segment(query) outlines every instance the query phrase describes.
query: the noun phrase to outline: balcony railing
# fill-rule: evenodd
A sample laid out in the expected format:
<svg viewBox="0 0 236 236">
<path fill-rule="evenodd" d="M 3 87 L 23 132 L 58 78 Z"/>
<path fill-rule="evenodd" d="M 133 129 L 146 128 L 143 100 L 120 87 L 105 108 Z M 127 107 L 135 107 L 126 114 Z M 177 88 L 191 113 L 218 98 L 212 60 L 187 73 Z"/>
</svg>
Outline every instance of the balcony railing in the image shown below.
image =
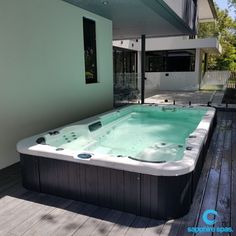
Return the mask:
<svg viewBox="0 0 236 236">
<path fill-rule="evenodd" d="M 231 72 L 231 74 L 229 80 L 227 82 L 227 88 L 232 89 L 236 89 L 236 72 Z"/>
<path fill-rule="evenodd" d="M 229 71 L 207 71 L 204 76 L 202 81 L 201 84 L 200 88 L 203 90 L 223 90 L 227 88 L 229 82 L 231 77 L 232 77 L 232 73 Z"/>
</svg>

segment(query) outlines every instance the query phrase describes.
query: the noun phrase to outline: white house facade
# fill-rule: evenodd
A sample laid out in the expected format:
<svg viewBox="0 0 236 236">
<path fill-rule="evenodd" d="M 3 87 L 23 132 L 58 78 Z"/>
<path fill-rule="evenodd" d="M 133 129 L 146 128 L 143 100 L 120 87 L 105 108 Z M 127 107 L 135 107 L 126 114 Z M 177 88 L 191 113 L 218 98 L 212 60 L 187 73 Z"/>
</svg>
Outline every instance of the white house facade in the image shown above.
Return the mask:
<svg viewBox="0 0 236 236">
<path fill-rule="evenodd" d="M 132 38 L 140 38 L 142 34 L 148 37 L 159 37 L 195 34 L 196 10 L 196 1 L 182 1 L 182 8 L 177 7 L 176 1 L 152 0 L 123 0 L 119 1 L 111 0 L 106 1 L 94 0 L 69 0 L 65 1 L 59 0 L 2 0 L 0 4 L 0 28 L 1 32 L 0 43 L 0 133 L 0 169 L 17 162 L 19 158 L 15 150 L 16 143 L 22 138 L 75 121 L 111 109 L 113 105 L 113 69 L 112 40 L 122 40 Z"/>
<path fill-rule="evenodd" d="M 156 94 L 160 90 L 189 91 L 198 90 L 207 67 L 207 60 L 208 54 L 220 54 L 222 51 L 218 38 L 210 38 L 200 39 L 190 36 L 176 36 L 172 37 L 163 37 L 147 38 L 146 40 L 145 79 L 145 96 L 148 97 Z M 197 22 L 215 21 L 216 17 L 215 9 L 212 1 L 202 0 L 198 2 L 198 13 Z M 137 52 L 137 73 L 141 74 L 141 44 L 140 40 L 117 40 L 112 42 L 115 48 L 121 48 Z M 141 85 L 140 76 L 138 76 L 139 80 L 139 89 L 141 89 Z"/>
</svg>

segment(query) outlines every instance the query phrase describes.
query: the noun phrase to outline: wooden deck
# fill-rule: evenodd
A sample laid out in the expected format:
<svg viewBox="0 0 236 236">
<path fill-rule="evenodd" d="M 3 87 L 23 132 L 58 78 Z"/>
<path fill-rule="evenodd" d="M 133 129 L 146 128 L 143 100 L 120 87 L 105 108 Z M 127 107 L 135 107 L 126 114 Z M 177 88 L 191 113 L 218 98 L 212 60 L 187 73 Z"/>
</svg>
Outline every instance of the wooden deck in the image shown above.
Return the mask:
<svg viewBox="0 0 236 236">
<path fill-rule="evenodd" d="M 202 214 L 207 209 L 213 209 L 217 210 L 219 215 L 217 225 L 225 227 L 230 226 L 236 231 L 236 113 L 230 112 L 218 112 L 218 122 L 208 151 L 206 160 L 195 195 L 194 201 L 189 214 L 182 218 L 173 220 L 166 222 L 140 217 L 134 215 L 95 206 L 58 197 L 32 192 L 25 189 L 21 186 L 21 181 L 19 164 L 13 166 L 0 171 L 0 235 L 41 235 L 45 236 L 52 235 L 61 235 L 65 236 L 74 235 L 85 236 L 89 235 L 130 236 L 147 236 L 160 235 L 179 236 L 190 235 L 187 231 L 187 227 L 200 226 L 205 226 L 202 220 Z M 210 233 L 199 235 L 212 235 Z"/>
</svg>

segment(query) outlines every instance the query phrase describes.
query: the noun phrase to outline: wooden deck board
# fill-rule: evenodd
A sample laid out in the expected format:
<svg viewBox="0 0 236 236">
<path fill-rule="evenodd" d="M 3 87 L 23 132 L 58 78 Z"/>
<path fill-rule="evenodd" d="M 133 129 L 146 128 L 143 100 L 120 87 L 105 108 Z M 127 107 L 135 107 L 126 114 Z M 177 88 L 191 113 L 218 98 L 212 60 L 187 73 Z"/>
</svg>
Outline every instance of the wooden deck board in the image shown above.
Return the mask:
<svg viewBox="0 0 236 236">
<path fill-rule="evenodd" d="M 29 201 L 25 200 L 21 200 L 17 206 L 13 207 L 10 208 L 11 205 L 9 205 L 9 208 L 11 209 L 5 209 L 1 215 L 0 218 L 0 235 L 3 235 L 14 227 L 14 226 L 19 224 L 26 219 L 30 217 L 36 211 L 38 211 L 38 205 L 36 205 L 33 201 L 34 198 L 38 200 L 41 196 L 41 194 L 34 193 L 29 199 Z"/>
<path fill-rule="evenodd" d="M 81 225 L 78 229 L 73 235 L 81 236 L 82 235 L 90 235 L 94 232 L 97 227 L 98 230 L 99 226 L 106 217 L 110 212 L 110 210 L 105 208 L 98 208 L 88 219 L 85 223 Z"/>
<path fill-rule="evenodd" d="M 10 230 L 10 234 L 11 233 L 15 235 L 22 235 L 26 233 L 30 230 L 28 229 L 34 228 L 38 226 L 39 222 L 44 221 L 46 221 L 53 222 L 53 218 L 51 216 L 54 210 L 63 207 L 65 203 L 65 200 L 61 198 L 57 198 L 46 195 L 46 199 L 45 202 L 38 203 L 38 211 L 34 210 L 33 214 L 29 217 L 25 219 L 22 219 L 20 223 Z M 49 231 L 53 230 L 52 229 L 51 226 Z M 57 229 L 59 227 L 58 223 L 57 225 Z"/>
<path fill-rule="evenodd" d="M 164 221 L 160 221 L 153 219 L 152 219 L 147 226 L 145 231 L 142 236 L 153 236 L 160 235 L 163 229 L 165 223 Z"/>
<path fill-rule="evenodd" d="M 222 115 L 218 115 L 218 119 L 217 123 L 218 125 L 213 134 L 209 148 L 203 168 L 199 181 L 200 184 L 198 184 L 193 201 L 194 204 L 192 204 L 189 214 L 183 217 L 183 220 L 181 226 L 179 227 L 178 236 L 186 236 L 190 234 L 187 231 L 187 227 L 191 227 L 196 226 L 201 216 L 200 217 L 201 210 L 201 206 L 202 206 L 206 190 L 207 184 L 213 159 L 215 155 L 216 148 L 218 144 L 219 131 L 219 127 L 222 119 Z"/>
<path fill-rule="evenodd" d="M 206 226 L 202 219 L 203 212 L 207 209 L 214 209 L 218 211 L 219 215 L 216 226 L 231 226 L 236 230 L 236 127 L 236 112 L 218 112 L 218 124 L 213 135 L 199 182 L 190 211 L 186 216 L 166 222 L 140 217 L 130 214 L 104 208 L 45 194 L 41 194 L 24 189 L 21 185 L 20 165 L 17 164 L 0 171 L 0 234 L 9 236 L 24 235 L 77 235 L 84 236 L 89 235 L 128 236 L 132 235 L 153 236 L 157 235 L 180 236 L 192 235 L 187 232 L 187 227 L 200 226 Z"/>
<path fill-rule="evenodd" d="M 232 169 L 231 188 L 231 226 L 235 231 L 236 229 L 236 111 L 234 114 L 233 112 L 232 119 L 233 123 L 232 124 L 232 132 L 231 147 L 232 165 Z"/>
<path fill-rule="evenodd" d="M 125 234 L 127 231 L 129 227 L 134 221 L 136 217 L 136 216 L 132 214 L 122 213 L 122 214 L 118 221 L 113 227 L 109 233 L 108 236 L 121 236 L 125 235 Z"/>
<path fill-rule="evenodd" d="M 232 129 L 226 129 L 225 134 L 225 136 L 223 148 L 223 153 L 221 170 L 217 200 L 216 209 L 219 215 L 217 218 L 217 222 L 214 227 L 231 227 L 230 216 L 231 194 L 231 186 L 232 162 L 231 164 L 232 158 L 231 151 Z M 229 127 L 231 122 L 230 119 L 227 123 L 227 127 Z M 222 235 L 222 233 L 213 233 L 214 236 L 218 235 Z"/>
<path fill-rule="evenodd" d="M 58 204 L 58 208 L 52 208 L 52 212 L 49 207 L 49 212 L 44 212 L 44 214 L 41 214 L 38 221 L 34 224 L 29 227 L 29 229 L 22 235 L 29 235 L 27 236 L 36 235 L 52 235 L 52 233 L 61 223 L 61 217 L 65 212 L 65 208 L 69 206 L 72 202 L 72 200 L 69 200 L 61 199 L 60 203 Z"/>
<path fill-rule="evenodd" d="M 49 214 L 54 210 L 63 208 L 72 200 L 67 200 L 60 198 L 55 197 L 44 194 L 40 194 L 40 197 L 36 192 L 35 194 L 37 195 L 32 198 L 19 205 L 12 214 L 8 214 L 6 218 L 3 223 L 5 222 L 7 226 L 0 229 L 3 234 L 6 230 L 17 235 L 21 235 L 27 231 L 32 232 L 38 232 L 33 230 L 38 227 L 39 222 L 44 222 L 44 225 L 47 226 L 46 222 L 53 222 L 53 216 Z M 48 231 L 50 229 L 48 227 L 43 228 Z"/>
<path fill-rule="evenodd" d="M 98 225 L 97 226 L 93 232 L 92 232 L 91 236 L 104 236 L 109 234 L 114 226 L 118 221 L 121 216 L 122 212 L 115 210 L 111 210 L 104 220 Z"/>
<path fill-rule="evenodd" d="M 142 236 L 151 219 L 138 216 L 135 220 L 131 225 L 127 231 L 125 235 L 126 236 Z"/>
<path fill-rule="evenodd" d="M 225 126 L 225 121 L 226 120 L 222 119 L 221 126 L 219 126 L 219 129 L 218 140 L 215 153 L 214 153 L 210 171 L 207 183 L 206 184 L 206 189 L 201 207 L 200 215 L 201 217 L 205 211 L 209 209 L 214 209 L 216 208 L 218 192 L 219 190 L 219 185 L 221 169 L 222 165 L 223 149 L 225 134 L 225 129 L 221 128 Z M 197 227 L 202 227 L 206 226 L 205 224 L 200 217 L 200 218 L 197 224 Z M 209 233 L 206 234 L 202 233 L 201 235 L 206 236 L 204 235 L 209 235 Z"/>
<path fill-rule="evenodd" d="M 38 196 L 39 194 L 38 192 L 37 194 L 22 187 L 20 183 L 17 185 L 11 186 L 11 188 L 3 194 L 0 199 L 0 210 L 1 214 L 0 215 L 6 211 L 12 210 L 15 207 L 31 198 L 33 197 L 31 196 Z"/>
<path fill-rule="evenodd" d="M 53 233 L 53 235 L 61 236 L 68 235 L 66 236 L 72 235 L 88 220 L 91 214 L 93 214 L 94 211 L 98 209 L 98 207 L 96 206 L 91 205 L 83 203 L 76 203 L 74 204 L 73 204 L 68 208 L 66 213 L 64 214 L 63 219 L 59 226 L 57 228 Z M 70 209 L 73 208 L 73 209 L 71 212 Z"/>
<path fill-rule="evenodd" d="M 176 236 L 178 233 L 180 227 L 182 223 L 183 218 L 178 218 L 180 219 L 169 220 L 171 221 L 166 222 L 162 229 L 161 233 L 160 234 L 160 235 L 165 236 Z"/>
</svg>

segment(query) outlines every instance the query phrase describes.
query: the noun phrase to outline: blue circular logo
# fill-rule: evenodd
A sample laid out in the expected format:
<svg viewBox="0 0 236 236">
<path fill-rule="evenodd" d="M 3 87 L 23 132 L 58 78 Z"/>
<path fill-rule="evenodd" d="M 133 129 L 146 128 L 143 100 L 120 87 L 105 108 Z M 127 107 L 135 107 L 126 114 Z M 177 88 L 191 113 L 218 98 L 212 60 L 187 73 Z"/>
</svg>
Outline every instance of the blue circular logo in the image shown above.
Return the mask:
<svg viewBox="0 0 236 236">
<path fill-rule="evenodd" d="M 209 209 L 211 210 L 207 210 L 203 213 L 203 217 L 202 217 L 204 222 L 208 225 L 213 225 L 218 221 L 216 220 L 209 220 L 208 217 L 210 215 L 218 216 L 218 215 L 217 211 L 213 210 Z"/>
</svg>

